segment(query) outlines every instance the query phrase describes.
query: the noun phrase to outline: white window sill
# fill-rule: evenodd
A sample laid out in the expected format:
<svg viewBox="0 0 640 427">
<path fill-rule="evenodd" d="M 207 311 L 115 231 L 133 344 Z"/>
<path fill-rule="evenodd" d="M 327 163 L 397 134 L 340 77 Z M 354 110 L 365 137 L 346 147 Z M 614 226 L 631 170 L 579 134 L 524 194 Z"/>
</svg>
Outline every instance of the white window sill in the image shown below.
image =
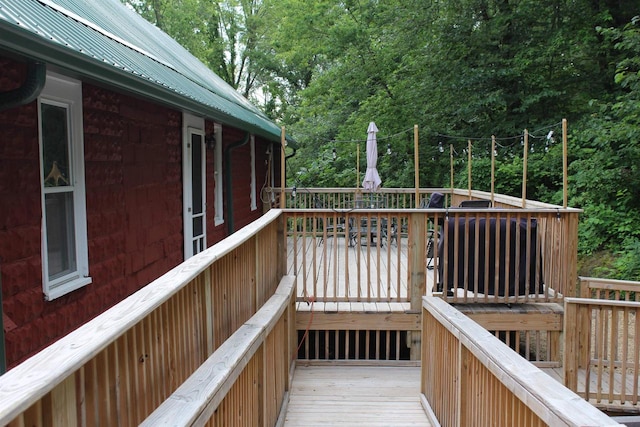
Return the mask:
<svg viewBox="0 0 640 427">
<path fill-rule="evenodd" d="M 91 277 L 78 277 L 80 278 L 73 279 L 58 285 L 45 291 L 45 299 L 49 301 L 53 300 L 90 284 L 92 281 Z"/>
</svg>

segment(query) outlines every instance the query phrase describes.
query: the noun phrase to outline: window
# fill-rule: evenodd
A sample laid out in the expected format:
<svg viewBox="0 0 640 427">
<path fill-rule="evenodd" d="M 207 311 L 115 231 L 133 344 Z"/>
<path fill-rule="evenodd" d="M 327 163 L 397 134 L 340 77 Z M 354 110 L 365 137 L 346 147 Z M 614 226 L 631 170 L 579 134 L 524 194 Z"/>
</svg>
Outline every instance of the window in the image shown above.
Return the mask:
<svg viewBox="0 0 640 427">
<path fill-rule="evenodd" d="M 90 283 L 88 263 L 87 236 L 84 179 L 84 167 L 81 82 L 50 73 L 47 77 L 47 81 L 38 102 L 40 153 L 43 224 L 42 258 L 43 262 L 43 290 L 47 300 L 52 300 Z"/>
<path fill-rule="evenodd" d="M 223 207 L 223 173 L 222 164 L 223 166 L 222 127 L 219 123 L 214 123 L 214 133 L 216 141 L 215 147 L 214 160 L 214 224 L 217 226 L 224 223 Z"/>
<path fill-rule="evenodd" d="M 251 135 L 250 140 L 250 160 L 251 176 L 251 180 L 250 207 L 252 211 L 257 209 L 256 186 L 256 171 L 255 164 L 256 166 L 255 157 L 255 139 L 254 135 Z"/>
</svg>

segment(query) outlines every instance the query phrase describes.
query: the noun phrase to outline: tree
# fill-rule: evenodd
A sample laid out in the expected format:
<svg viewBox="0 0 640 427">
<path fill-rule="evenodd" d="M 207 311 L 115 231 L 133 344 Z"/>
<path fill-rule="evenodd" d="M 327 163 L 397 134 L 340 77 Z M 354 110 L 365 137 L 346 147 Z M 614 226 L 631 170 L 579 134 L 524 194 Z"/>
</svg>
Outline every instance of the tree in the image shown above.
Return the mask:
<svg viewBox="0 0 640 427">
<path fill-rule="evenodd" d="M 254 93 L 256 82 L 259 78 L 260 68 L 254 65 L 253 59 L 257 42 L 261 36 L 258 31 L 269 27 L 258 24 L 262 10 L 262 0 L 121 0 L 143 17 L 171 36 L 228 83 L 247 97 Z"/>
<path fill-rule="evenodd" d="M 582 252 L 592 252 L 599 249 L 615 250 L 620 247 L 638 247 L 640 214 L 640 16 L 622 29 L 611 27 L 598 29 L 604 38 L 614 44 L 615 48 L 624 54 L 617 65 L 614 79 L 622 90 L 611 102 L 591 101 L 596 110 L 580 124 L 581 130 L 574 136 L 580 147 L 577 159 L 571 165 L 573 190 L 572 203 L 583 208 L 581 234 Z"/>
</svg>

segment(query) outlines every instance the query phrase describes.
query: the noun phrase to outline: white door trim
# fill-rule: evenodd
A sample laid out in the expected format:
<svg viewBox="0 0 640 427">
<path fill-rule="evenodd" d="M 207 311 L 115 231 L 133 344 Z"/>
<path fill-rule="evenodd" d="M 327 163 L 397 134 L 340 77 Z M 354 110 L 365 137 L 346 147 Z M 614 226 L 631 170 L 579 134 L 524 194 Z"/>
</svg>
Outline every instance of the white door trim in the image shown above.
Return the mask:
<svg viewBox="0 0 640 427">
<path fill-rule="evenodd" d="M 183 112 L 183 206 L 184 256 L 185 260 L 206 248 L 206 151 L 204 125 L 204 119 Z M 194 236 L 194 220 L 200 222 L 201 230 L 198 236 Z M 195 137 L 198 141 L 198 150 L 194 151 L 191 140 Z M 198 156 L 199 168 L 194 169 L 193 165 L 194 155 Z M 200 185 L 194 186 L 194 172 L 199 174 L 198 180 Z M 199 190 L 200 194 L 194 197 L 194 191 Z M 193 206 L 197 202 L 200 206 Z"/>
</svg>

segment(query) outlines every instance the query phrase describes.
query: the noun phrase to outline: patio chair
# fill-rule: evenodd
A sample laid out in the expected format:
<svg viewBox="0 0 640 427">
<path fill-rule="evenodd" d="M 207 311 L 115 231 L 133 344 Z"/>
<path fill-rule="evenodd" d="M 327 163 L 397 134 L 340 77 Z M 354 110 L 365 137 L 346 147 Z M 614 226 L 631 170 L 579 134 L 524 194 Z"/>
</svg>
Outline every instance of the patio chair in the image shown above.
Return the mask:
<svg viewBox="0 0 640 427">
<path fill-rule="evenodd" d="M 443 222 L 443 218 L 440 218 L 437 225 L 431 220 L 429 220 L 427 235 L 427 249 L 426 251 L 428 260 L 427 265 L 427 269 L 433 269 L 433 260 L 435 248 L 434 249 L 435 238 L 434 240 L 435 235 L 440 236 L 440 232 Z M 430 209 L 443 209 L 445 198 L 443 193 L 435 192 L 431 194 L 431 195 L 427 203 L 421 208 Z"/>
<path fill-rule="evenodd" d="M 318 247 L 322 244 L 324 240 L 325 231 L 328 238 L 334 237 L 334 234 L 340 237 L 343 237 L 345 231 L 344 216 L 338 216 L 336 221 L 334 223 L 333 218 L 329 217 L 328 216 L 326 224 L 322 218 L 317 218 L 317 230 L 321 230 L 321 234 L 318 240 Z M 325 204 L 318 195 L 314 195 L 313 200 L 314 209 L 322 209 L 326 208 Z"/>
<path fill-rule="evenodd" d="M 362 244 L 362 239 L 366 239 L 366 245 L 376 246 L 376 241 L 379 241 L 380 245 L 383 246 L 385 240 L 391 241 L 391 239 L 387 234 L 387 218 L 380 218 L 380 222 L 378 225 L 378 218 L 374 216 L 370 217 L 361 217 L 359 221 L 354 218 L 349 218 L 349 246 L 352 247 Z M 393 224 L 392 226 L 392 235 L 393 233 Z"/>
</svg>

